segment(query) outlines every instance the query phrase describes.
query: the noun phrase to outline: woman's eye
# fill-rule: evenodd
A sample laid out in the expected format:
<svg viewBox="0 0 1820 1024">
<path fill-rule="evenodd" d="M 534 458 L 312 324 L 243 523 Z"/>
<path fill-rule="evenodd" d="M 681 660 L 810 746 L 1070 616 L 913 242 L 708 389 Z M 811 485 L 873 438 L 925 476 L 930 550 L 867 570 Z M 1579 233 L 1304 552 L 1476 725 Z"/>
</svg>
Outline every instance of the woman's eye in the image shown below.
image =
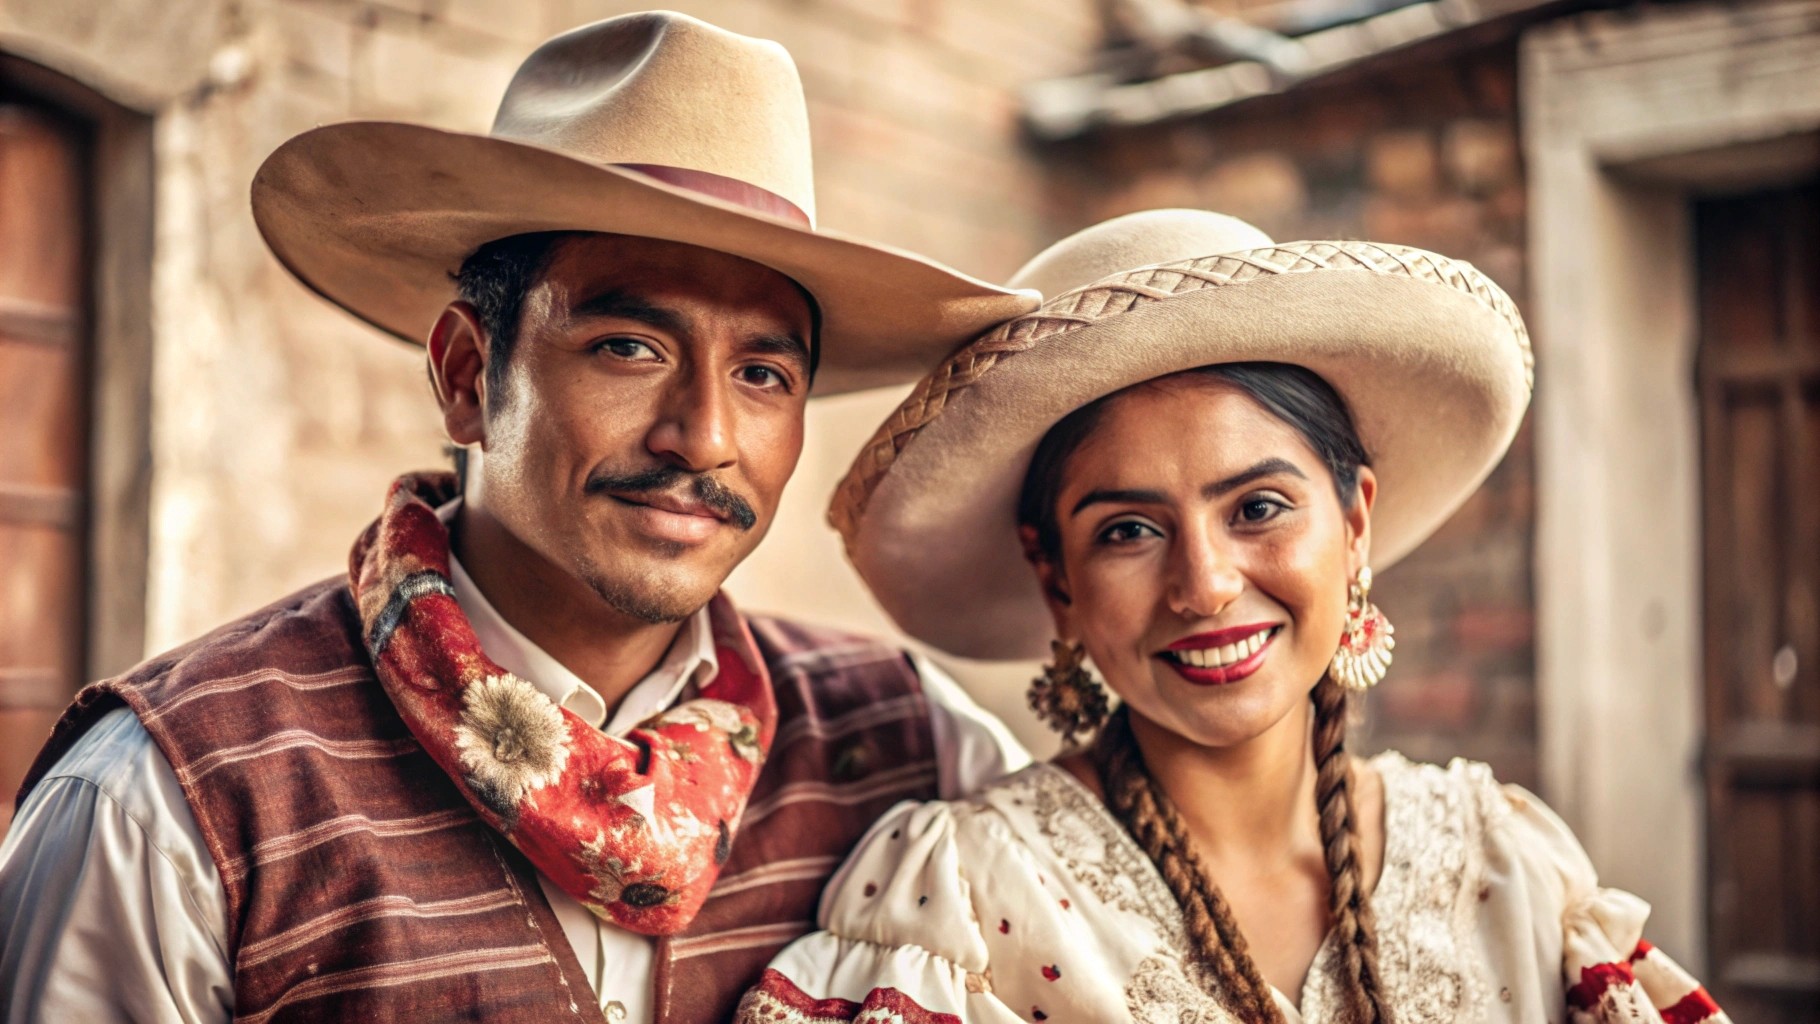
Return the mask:
<svg viewBox="0 0 1820 1024">
<path fill-rule="evenodd" d="M 1285 507 L 1279 502 L 1265 498 L 1251 498 L 1241 503 L 1238 508 L 1238 518 L 1244 523 L 1259 523 L 1269 520 L 1281 512 Z"/>
<path fill-rule="evenodd" d="M 1111 524 L 1099 536 L 1099 540 L 1103 543 L 1115 544 L 1128 543 L 1142 539 L 1147 536 L 1161 536 L 1156 529 L 1144 523 L 1135 521 L 1125 521 Z"/>
<path fill-rule="evenodd" d="M 595 350 L 608 353 L 622 359 L 638 361 L 654 360 L 658 358 L 656 351 L 645 342 L 629 338 L 609 338 L 596 343 Z"/>
</svg>

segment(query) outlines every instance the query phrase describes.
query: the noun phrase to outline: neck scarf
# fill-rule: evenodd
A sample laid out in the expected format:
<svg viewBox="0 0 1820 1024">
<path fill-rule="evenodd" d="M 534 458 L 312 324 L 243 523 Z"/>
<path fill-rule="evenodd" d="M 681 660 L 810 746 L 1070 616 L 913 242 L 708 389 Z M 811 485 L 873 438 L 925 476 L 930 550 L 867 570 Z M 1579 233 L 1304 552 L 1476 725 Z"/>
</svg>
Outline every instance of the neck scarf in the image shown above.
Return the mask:
<svg viewBox="0 0 1820 1024">
<path fill-rule="evenodd" d="M 660 713 L 621 738 L 605 735 L 487 658 L 454 595 L 449 566 L 450 536 L 433 507 L 455 496 L 449 474 L 412 474 L 393 483 L 385 511 L 365 532 L 351 553 L 351 576 L 368 650 L 380 683 L 416 738 L 483 819 L 522 852 L 544 875 L 602 919 L 646 935 L 675 934 L 691 923 L 730 852 L 732 839 L 775 732 L 777 714 L 768 673 L 744 622 L 721 594 L 708 605 L 720 671 L 693 699 Z"/>
</svg>

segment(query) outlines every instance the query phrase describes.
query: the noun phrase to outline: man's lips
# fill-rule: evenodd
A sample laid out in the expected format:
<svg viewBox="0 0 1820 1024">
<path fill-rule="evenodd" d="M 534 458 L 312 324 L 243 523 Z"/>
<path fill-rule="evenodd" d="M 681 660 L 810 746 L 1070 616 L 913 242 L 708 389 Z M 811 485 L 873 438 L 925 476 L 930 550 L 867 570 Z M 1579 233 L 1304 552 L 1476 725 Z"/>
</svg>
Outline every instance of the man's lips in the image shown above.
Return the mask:
<svg viewBox="0 0 1820 1024">
<path fill-rule="evenodd" d="M 728 518 L 726 514 L 704 502 L 684 496 L 659 493 L 642 493 L 632 494 L 608 493 L 612 498 L 626 504 L 648 507 L 677 515 L 701 517 L 726 522 Z"/>
<path fill-rule="evenodd" d="M 629 523 L 635 531 L 648 539 L 662 544 L 689 547 L 705 543 L 731 526 L 727 514 L 702 501 L 671 494 L 643 492 L 632 494 L 617 494 L 608 492 L 606 496 L 625 507 Z"/>
</svg>

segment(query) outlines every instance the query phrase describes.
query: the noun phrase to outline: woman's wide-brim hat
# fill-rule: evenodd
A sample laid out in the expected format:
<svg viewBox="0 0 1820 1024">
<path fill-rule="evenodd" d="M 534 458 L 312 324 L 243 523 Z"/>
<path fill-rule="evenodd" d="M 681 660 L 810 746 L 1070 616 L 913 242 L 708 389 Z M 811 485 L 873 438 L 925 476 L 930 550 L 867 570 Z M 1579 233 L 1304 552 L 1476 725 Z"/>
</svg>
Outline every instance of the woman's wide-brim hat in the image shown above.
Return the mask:
<svg viewBox="0 0 1820 1024">
<path fill-rule="evenodd" d="M 1205 211 L 1163 210 L 1125 216 L 1075 234 L 1040 254 L 1012 280 L 1053 296 L 1036 311 L 983 334 L 924 379 L 867 444 L 836 492 L 829 514 L 854 565 L 889 615 L 910 635 L 956 655 L 984 660 L 1043 657 L 1054 628 L 1017 534 L 1016 503 L 1033 451 L 1051 427 L 1073 410 L 1139 382 L 1210 364 L 1262 361 L 1300 365 L 1322 376 L 1344 399 L 1378 478 L 1370 561 L 1379 569 L 1399 560 L 1436 530 L 1484 480 L 1512 441 L 1528 403 L 1534 370 L 1526 328 L 1508 295 L 1469 264 L 1415 248 L 1358 241 L 1304 241 L 1278 244 L 1244 221 Z"/>
<path fill-rule="evenodd" d="M 816 298 L 822 317 L 820 364 L 813 393 L 823 395 L 913 381 L 977 332 L 1036 307 L 1038 296 L 997 287 L 911 253 L 816 229 L 807 109 L 796 68 L 784 48 L 667 11 L 610 18 L 551 39 L 525 60 L 506 92 L 489 135 L 474 135 L 394 122 L 351 122 L 320 127 L 287 141 L 266 160 L 252 183 L 252 206 L 259 229 L 278 260 L 307 286 L 361 319 L 405 341 L 421 344 L 445 305 L 457 296 L 453 276 L 467 256 L 489 241 L 528 232 L 573 231 L 634 235 L 697 245 L 749 259 L 790 277 Z"/>
</svg>

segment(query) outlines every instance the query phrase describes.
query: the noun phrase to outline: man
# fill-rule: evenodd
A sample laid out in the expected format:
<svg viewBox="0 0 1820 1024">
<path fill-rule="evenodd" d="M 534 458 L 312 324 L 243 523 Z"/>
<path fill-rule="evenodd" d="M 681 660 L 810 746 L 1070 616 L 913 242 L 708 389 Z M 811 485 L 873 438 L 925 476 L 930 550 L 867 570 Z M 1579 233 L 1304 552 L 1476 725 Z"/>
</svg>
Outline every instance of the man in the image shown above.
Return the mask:
<svg viewBox="0 0 1820 1024">
<path fill-rule="evenodd" d="M 254 180 L 254 214 L 272 250 L 308 287 L 401 338 L 425 337 L 429 375 L 451 440 L 476 452 L 462 474 L 405 476 L 352 552 L 350 570 L 80 694 L 33 767 L 0 859 L 0 1002 L 8 1020 L 722 1020 L 774 951 L 810 928 L 821 886 L 871 820 L 896 800 L 955 794 L 1023 761 L 1015 742 L 926 664 L 867 640 L 739 614 L 717 588 L 764 535 L 800 451 L 806 397 L 915 378 L 972 334 L 1035 304 L 910 255 L 813 231 L 806 113 L 794 68 L 782 49 L 673 14 L 637 14 L 582 28 L 546 43 L 520 68 L 488 137 L 369 122 L 317 128 L 280 147 Z"/>
</svg>

